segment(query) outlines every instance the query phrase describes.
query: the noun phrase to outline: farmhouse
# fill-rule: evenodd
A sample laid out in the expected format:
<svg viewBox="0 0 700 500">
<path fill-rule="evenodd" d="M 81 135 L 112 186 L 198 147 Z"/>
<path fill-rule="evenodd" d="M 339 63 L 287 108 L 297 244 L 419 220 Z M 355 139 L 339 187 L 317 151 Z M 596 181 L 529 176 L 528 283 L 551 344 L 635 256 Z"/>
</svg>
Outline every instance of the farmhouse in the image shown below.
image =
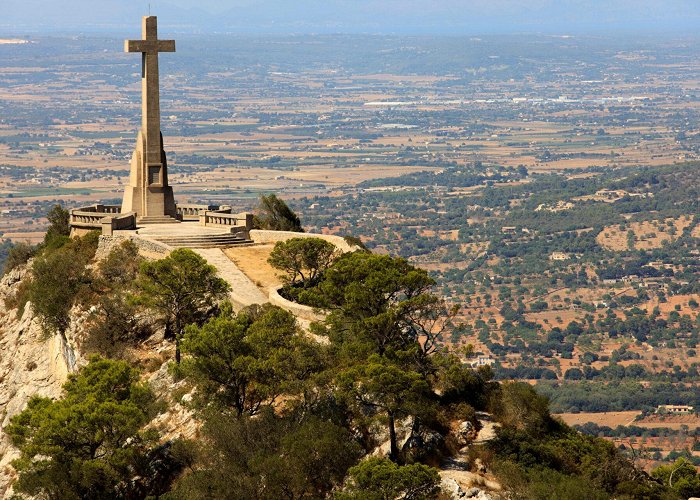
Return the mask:
<svg viewBox="0 0 700 500">
<path fill-rule="evenodd" d="M 659 405 L 656 410 L 656 414 L 688 414 L 693 412 L 694 408 L 693 406 L 681 405 Z"/>
<path fill-rule="evenodd" d="M 562 252 L 553 252 L 550 256 L 550 260 L 555 261 L 560 261 L 569 260 L 570 258 L 569 254 Z"/>
</svg>

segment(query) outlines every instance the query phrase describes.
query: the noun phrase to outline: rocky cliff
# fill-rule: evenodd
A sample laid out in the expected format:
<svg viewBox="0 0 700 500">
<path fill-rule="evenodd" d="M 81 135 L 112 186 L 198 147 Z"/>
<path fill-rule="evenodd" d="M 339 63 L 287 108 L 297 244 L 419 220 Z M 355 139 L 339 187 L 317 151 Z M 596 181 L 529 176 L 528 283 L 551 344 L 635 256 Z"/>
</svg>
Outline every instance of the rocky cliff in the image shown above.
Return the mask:
<svg viewBox="0 0 700 500">
<path fill-rule="evenodd" d="M 21 412 L 33 395 L 59 399 L 62 387 L 69 375 L 87 362 L 86 355 L 80 350 L 91 312 L 75 308 L 71 313 L 71 326 L 64 335 L 46 335 L 32 309 L 30 302 L 19 315 L 17 309 L 8 308 L 6 301 L 14 296 L 28 277 L 29 264 L 10 272 L 0 280 L 0 498 L 10 498 L 15 474 L 11 462 L 19 455 L 3 431 L 13 416 Z M 191 396 L 189 387 L 182 381 L 173 380 L 167 365 L 173 354 L 172 342 L 164 340 L 162 330 L 139 345 L 130 355 L 158 397 L 167 402 L 166 410 L 152 421 L 150 426 L 157 428 L 165 441 L 179 437 L 192 438 L 197 435 L 198 423 L 185 403 Z M 441 474 L 445 490 L 451 498 L 499 498 L 500 486 L 482 475 L 463 471 L 468 466 L 455 458 L 443 464 Z M 438 435 L 415 435 L 406 431 L 402 446 L 413 446 L 416 442 L 419 448 L 428 448 L 428 441 L 444 438 Z M 101 238 L 96 258 L 103 258 L 120 241 Z M 469 435 L 464 444 L 474 439 L 477 430 L 472 427 L 462 432 Z M 302 324 L 309 324 L 298 311 L 286 306 L 296 315 Z M 152 248 L 139 248 L 150 257 L 161 256 L 156 253 L 149 256 Z M 379 447 L 377 454 L 386 455 L 387 451 Z M 407 431 L 413 427 L 408 424 Z"/>
<path fill-rule="evenodd" d="M 49 336 L 45 335 L 38 320 L 34 315 L 29 302 L 19 318 L 16 308 L 8 310 L 5 304 L 6 299 L 14 295 L 28 269 L 24 266 L 5 275 L 0 282 L 0 496 L 5 497 L 9 496 L 9 487 L 14 477 L 14 472 L 9 463 L 18 456 L 3 431 L 11 417 L 22 411 L 31 397 L 36 395 L 54 398 L 60 396 L 61 386 L 66 380 L 69 373 L 75 370 L 78 361 L 74 344 L 71 340 L 80 326 L 80 322 L 64 336 L 58 335 Z"/>
<path fill-rule="evenodd" d="M 56 398 L 61 397 L 61 389 L 70 374 L 87 362 L 86 355 L 80 350 L 90 312 L 75 308 L 71 313 L 71 326 L 64 335 L 46 335 L 32 310 L 31 303 L 27 304 L 21 314 L 6 305 L 6 299 L 13 297 L 28 275 L 29 264 L 12 271 L 0 279 L 0 499 L 10 498 L 12 494 L 11 485 L 15 477 L 11 462 L 19 455 L 3 431 L 13 416 L 21 412 L 33 396 Z M 166 360 L 172 359 L 172 343 L 163 340 L 162 332 L 158 332 L 141 346 L 141 350 L 133 353 L 135 362 L 146 357 L 152 360 L 149 370 L 144 370 L 144 376 L 156 394 L 169 403 L 166 411 L 156 417 L 152 425 L 160 431 L 164 439 L 180 437 L 192 437 L 198 428 L 191 413 L 171 397 L 173 391 L 181 386 L 182 382 L 176 382 L 168 372 Z"/>
</svg>

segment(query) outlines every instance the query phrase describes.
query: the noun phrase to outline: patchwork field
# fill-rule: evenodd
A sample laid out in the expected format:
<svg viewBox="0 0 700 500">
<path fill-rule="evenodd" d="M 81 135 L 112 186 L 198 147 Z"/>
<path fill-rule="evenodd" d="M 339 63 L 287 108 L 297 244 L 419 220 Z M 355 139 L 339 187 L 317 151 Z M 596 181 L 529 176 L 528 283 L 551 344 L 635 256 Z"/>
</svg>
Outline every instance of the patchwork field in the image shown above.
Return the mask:
<svg viewBox="0 0 700 500">
<path fill-rule="evenodd" d="M 683 216 L 676 219 L 669 219 L 658 221 L 632 222 L 625 226 L 614 226 L 606 227 L 598 236 L 596 240 L 601 246 L 609 250 L 618 251 L 623 251 L 633 248 L 639 250 L 649 250 L 662 247 L 666 243 L 676 240 L 689 227 L 694 223 L 694 218 L 690 216 Z"/>
</svg>

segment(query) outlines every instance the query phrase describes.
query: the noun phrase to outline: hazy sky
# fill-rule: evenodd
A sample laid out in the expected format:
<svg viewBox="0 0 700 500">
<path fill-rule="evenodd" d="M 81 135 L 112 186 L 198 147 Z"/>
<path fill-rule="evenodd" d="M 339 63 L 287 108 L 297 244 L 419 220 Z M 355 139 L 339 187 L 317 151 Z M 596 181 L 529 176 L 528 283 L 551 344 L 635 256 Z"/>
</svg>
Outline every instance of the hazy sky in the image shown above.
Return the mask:
<svg viewBox="0 0 700 500">
<path fill-rule="evenodd" d="M 161 27 L 178 32 L 197 32 L 204 31 L 254 33 L 429 33 L 463 34 L 528 32 L 571 33 L 592 32 L 663 32 L 694 33 L 700 29 L 700 0 L 229 0 L 150 0 L 151 13 L 158 15 Z M 0 32 L 103 31 L 120 32 L 131 29 L 140 16 L 149 13 L 149 0 L 1 0 Z"/>
</svg>

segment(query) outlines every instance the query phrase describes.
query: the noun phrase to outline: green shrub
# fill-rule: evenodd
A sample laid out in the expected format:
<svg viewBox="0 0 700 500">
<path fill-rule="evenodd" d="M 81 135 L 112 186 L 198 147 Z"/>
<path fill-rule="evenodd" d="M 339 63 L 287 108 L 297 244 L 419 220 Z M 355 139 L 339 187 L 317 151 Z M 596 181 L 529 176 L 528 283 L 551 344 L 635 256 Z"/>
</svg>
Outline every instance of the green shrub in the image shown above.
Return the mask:
<svg viewBox="0 0 700 500">
<path fill-rule="evenodd" d="M 349 470 L 349 480 L 344 490 L 335 495 L 336 500 L 383 500 L 401 498 L 419 500 L 436 498 L 440 490 L 440 477 L 436 469 L 422 464 L 416 464 L 400 466 L 385 458 L 372 457 L 364 460 Z"/>
<path fill-rule="evenodd" d="M 27 263 L 29 259 L 35 255 L 37 248 L 27 243 L 20 242 L 12 245 L 4 265 L 2 275 L 6 274 L 17 267 Z"/>
<path fill-rule="evenodd" d="M 178 468 L 157 449 L 158 437 L 156 432 L 140 430 L 151 418 L 153 397 L 147 387 L 139 382 L 138 373 L 123 362 L 92 358 L 89 364 L 65 383 L 63 398 L 56 400 L 39 397 L 32 398 L 24 411 L 12 418 L 6 432 L 22 455 L 12 463 L 19 476 L 14 485 L 15 492 L 43 498 L 89 498 L 93 499 L 132 498 L 161 494 Z"/>
<path fill-rule="evenodd" d="M 262 229 L 299 232 L 304 232 L 299 218 L 288 206 L 284 201 L 280 199 L 274 194 L 270 194 L 266 196 L 262 194 L 260 198 L 259 212 L 254 219 L 254 227 L 257 229 Z"/>
</svg>

